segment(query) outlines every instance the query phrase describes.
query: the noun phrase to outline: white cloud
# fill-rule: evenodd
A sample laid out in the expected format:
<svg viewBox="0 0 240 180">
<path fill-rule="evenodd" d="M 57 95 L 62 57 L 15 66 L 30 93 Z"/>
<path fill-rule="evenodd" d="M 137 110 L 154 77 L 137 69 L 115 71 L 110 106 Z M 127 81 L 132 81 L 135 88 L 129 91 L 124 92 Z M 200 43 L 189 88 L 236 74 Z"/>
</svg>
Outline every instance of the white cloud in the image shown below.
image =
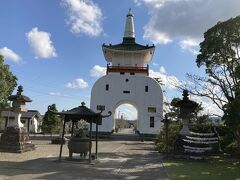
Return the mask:
<svg viewBox="0 0 240 180">
<path fill-rule="evenodd" d="M 101 10 L 96 3 L 92 3 L 94 2 L 90 0 L 62 0 L 62 5 L 67 9 L 68 13 L 68 18 L 67 23 L 70 24 L 71 28 L 71 32 L 75 34 L 85 34 L 89 36 L 98 36 L 103 31 L 102 27 L 102 23 L 103 17 Z"/>
<path fill-rule="evenodd" d="M 149 40 L 154 43 L 157 44 L 166 44 L 172 42 L 172 41 L 169 36 L 165 33 L 160 32 L 154 29 L 153 27 L 149 26 L 145 26 L 144 29 L 145 31 L 143 37 L 144 39 Z"/>
<path fill-rule="evenodd" d="M 4 47 L 0 49 L 0 53 L 3 57 L 4 55 L 4 58 L 12 61 L 18 63 L 21 61 L 21 57 L 16 53 L 12 50 L 6 47 Z"/>
<path fill-rule="evenodd" d="M 161 82 L 163 83 L 165 88 L 170 89 L 176 89 L 176 87 L 181 85 L 183 83 L 175 76 L 168 75 L 167 76 L 166 71 L 164 67 L 161 67 L 159 71 L 155 71 L 151 69 L 149 71 L 149 76 L 153 78 L 160 78 Z"/>
<path fill-rule="evenodd" d="M 152 65 L 155 66 L 159 66 L 157 63 L 153 62 Z"/>
<path fill-rule="evenodd" d="M 198 102 L 196 103 L 201 103 L 203 108 L 202 114 L 206 114 L 213 115 L 213 114 L 222 116 L 223 115 L 223 111 L 218 108 L 209 98 L 196 96 L 191 95 L 190 98 L 192 100 Z"/>
<path fill-rule="evenodd" d="M 179 44 L 182 49 L 182 50 L 187 51 L 193 54 L 194 55 L 198 54 L 199 53 L 198 49 L 200 41 L 198 40 L 193 39 L 189 38 L 185 39 L 183 39 L 183 40 L 179 42 Z"/>
<path fill-rule="evenodd" d="M 90 71 L 90 76 L 95 77 L 100 77 L 105 75 L 106 73 L 106 68 L 104 67 L 98 66 L 100 65 L 95 65 Z"/>
<path fill-rule="evenodd" d="M 68 88 L 77 89 L 75 88 L 83 89 L 88 87 L 88 83 L 81 78 L 77 78 L 79 79 L 76 79 L 73 81 L 66 84 L 66 87 Z"/>
<path fill-rule="evenodd" d="M 137 5 L 142 4 L 146 5 L 149 11 L 150 19 L 144 28 L 144 38 L 153 42 L 157 44 L 166 44 L 176 40 L 182 40 L 181 45 L 186 45 L 187 42 L 187 48 L 192 47 L 189 43 L 189 39 L 203 39 L 203 33 L 220 21 L 224 21 L 232 17 L 239 15 L 240 9 L 240 0 L 216 0 L 196 0 L 138 0 L 134 1 Z"/>
<path fill-rule="evenodd" d="M 54 96 L 67 97 L 68 95 L 63 94 L 59 92 L 50 92 L 49 95 Z"/>
<path fill-rule="evenodd" d="M 142 4 L 140 0 L 134 0 L 134 2 L 137 6 L 141 6 Z"/>
<path fill-rule="evenodd" d="M 27 33 L 26 34 L 27 39 L 30 46 L 35 54 L 35 58 L 49 58 L 56 57 L 57 55 L 56 51 L 50 38 L 51 38 L 51 34 L 47 32 L 41 31 L 39 31 L 37 27 L 36 27 Z"/>
<path fill-rule="evenodd" d="M 162 65 L 160 68 L 160 73 L 165 74 L 166 74 L 166 71 L 164 67 Z"/>
</svg>

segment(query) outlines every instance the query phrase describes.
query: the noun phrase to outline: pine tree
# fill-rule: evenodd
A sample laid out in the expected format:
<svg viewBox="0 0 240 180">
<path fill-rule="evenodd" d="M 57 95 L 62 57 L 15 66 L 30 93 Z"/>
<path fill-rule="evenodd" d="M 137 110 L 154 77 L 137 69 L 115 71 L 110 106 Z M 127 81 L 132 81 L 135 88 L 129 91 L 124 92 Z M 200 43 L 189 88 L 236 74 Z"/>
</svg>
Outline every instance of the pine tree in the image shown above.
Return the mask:
<svg viewBox="0 0 240 180">
<path fill-rule="evenodd" d="M 47 112 L 45 114 L 43 119 L 42 130 L 45 133 L 59 133 L 61 120 L 58 116 L 59 115 L 57 115 L 52 112 L 58 112 L 56 106 L 56 104 L 53 104 L 49 106 Z"/>
</svg>

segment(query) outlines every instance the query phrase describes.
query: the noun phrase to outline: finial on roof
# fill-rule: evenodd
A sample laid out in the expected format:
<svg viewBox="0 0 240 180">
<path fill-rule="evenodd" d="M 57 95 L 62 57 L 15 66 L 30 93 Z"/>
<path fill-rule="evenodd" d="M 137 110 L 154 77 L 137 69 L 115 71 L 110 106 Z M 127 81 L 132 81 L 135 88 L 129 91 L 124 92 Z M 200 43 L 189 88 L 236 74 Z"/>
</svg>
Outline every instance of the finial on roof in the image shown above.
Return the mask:
<svg viewBox="0 0 240 180">
<path fill-rule="evenodd" d="M 182 93 L 183 97 L 183 100 L 189 100 L 188 96 L 189 96 L 188 90 L 183 90 L 183 95 Z"/>
<path fill-rule="evenodd" d="M 81 102 L 81 106 L 85 106 L 85 102 Z"/>
<path fill-rule="evenodd" d="M 23 86 L 20 85 L 19 87 L 18 85 L 17 94 L 21 95 L 23 92 Z"/>
<path fill-rule="evenodd" d="M 16 91 L 20 92 L 23 92 L 23 86 L 21 84 L 19 87 L 18 85 L 18 90 Z"/>
<path fill-rule="evenodd" d="M 133 14 L 131 8 L 129 8 L 129 13 L 128 11 L 127 18 L 129 16 L 133 16 Z"/>
<path fill-rule="evenodd" d="M 133 15 L 131 8 L 130 8 L 126 18 L 125 29 L 124 34 L 124 38 L 135 38 L 134 24 Z"/>
</svg>

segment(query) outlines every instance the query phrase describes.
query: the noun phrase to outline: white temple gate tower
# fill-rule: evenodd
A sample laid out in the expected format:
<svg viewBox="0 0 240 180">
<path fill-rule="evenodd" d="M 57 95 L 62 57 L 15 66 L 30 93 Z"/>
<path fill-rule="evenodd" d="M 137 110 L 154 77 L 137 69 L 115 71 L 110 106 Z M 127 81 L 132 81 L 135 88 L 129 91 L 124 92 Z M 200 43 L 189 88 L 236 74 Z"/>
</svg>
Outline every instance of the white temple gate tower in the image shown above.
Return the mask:
<svg viewBox="0 0 240 180">
<path fill-rule="evenodd" d="M 159 84 L 153 78 L 149 77 L 149 68 L 148 64 L 151 62 L 153 54 L 154 54 L 155 46 L 142 45 L 135 43 L 135 37 L 133 15 L 130 9 L 127 15 L 123 40 L 122 43 L 115 45 L 102 45 L 103 53 L 108 64 L 107 65 L 106 75 L 97 80 L 92 89 L 91 94 L 91 100 L 90 105 L 93 110 L 97 111 L 104 109 L 106 112 L 111 111 L 112 115 L 103 121 L 99 127 L 99 131 L 106 132 L 112 132 L 115 128 L 114 116 L 116 108 L 120 105 L 128 103 L 134 106 L 138 110 L 137 129 L 142 134 L 156 134 L 160 131 L 163 112 L 163 99 L 162 90 Z"/>
</svg>

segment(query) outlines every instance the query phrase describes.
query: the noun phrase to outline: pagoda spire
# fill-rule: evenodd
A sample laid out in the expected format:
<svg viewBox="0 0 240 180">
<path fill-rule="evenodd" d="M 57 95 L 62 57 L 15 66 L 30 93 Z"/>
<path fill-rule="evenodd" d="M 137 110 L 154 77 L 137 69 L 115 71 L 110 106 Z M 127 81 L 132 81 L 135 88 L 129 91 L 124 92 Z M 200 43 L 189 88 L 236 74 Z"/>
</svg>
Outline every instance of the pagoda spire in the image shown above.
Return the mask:
<svg viewBox="0 0 240 180">
<path fill-rule="evenodd" d="M 130 8 L 128 13 L 126 17 L 128 18 L 126 18 L 125 29 L 124 34 L 124 38 L 134 38 L 135 40 L 135 36 L 134 25 L 133 14 L 131 8 Z"/>
</svg>

